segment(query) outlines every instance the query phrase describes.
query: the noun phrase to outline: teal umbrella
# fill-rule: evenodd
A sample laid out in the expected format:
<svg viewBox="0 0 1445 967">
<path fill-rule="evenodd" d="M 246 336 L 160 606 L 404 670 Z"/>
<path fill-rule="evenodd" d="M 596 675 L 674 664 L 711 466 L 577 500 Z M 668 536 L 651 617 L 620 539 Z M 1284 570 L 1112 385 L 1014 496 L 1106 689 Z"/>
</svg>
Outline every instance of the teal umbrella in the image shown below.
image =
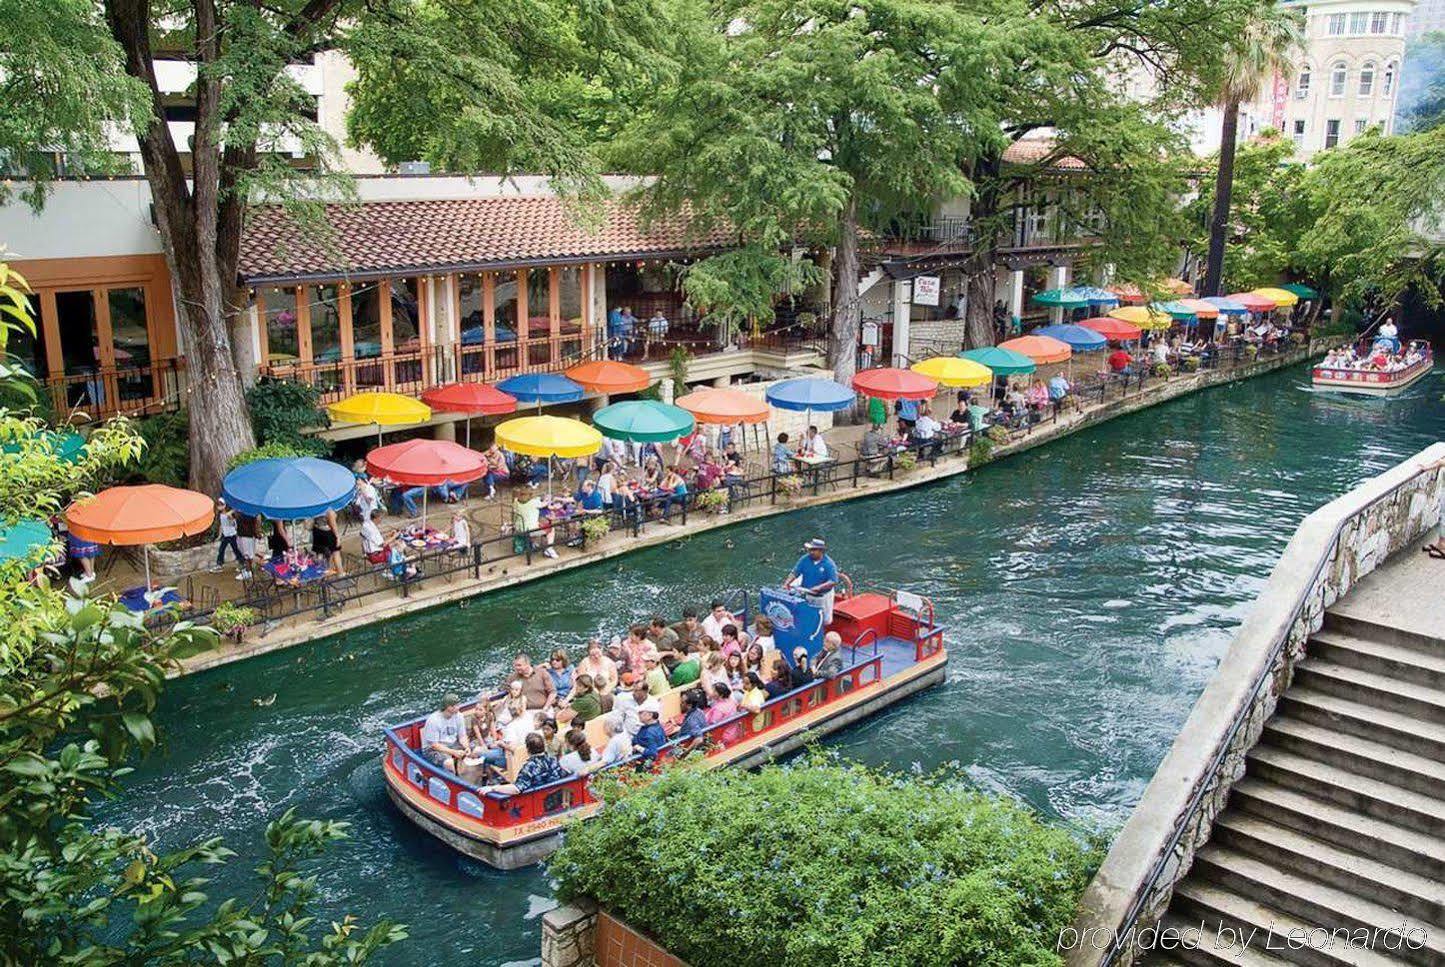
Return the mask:
<svg viewBox="0 0 1445 967">
<path fill-rule="evenodd" d="M 26 518 L 8 526 L 0 527 L 0 561 L 11 561 L 22 560 L 39 564 L 43 559 L 45 549 L 54 539 L 51 529 L 45 521 L 33 518 Z"/>
<path fill-rule="evenodd" d="M 1150 305 L 1153 310 L 1166 313 L 1175 319 L 1183 320 L 1192 319 L 1197 316 L 1197 312 L 1175 301 L 1161 303 L 1157 302 Z"/>
<path fill-rule="evenodd" d="M 695 426 L 695 417 L 689 412 L 679 407 L 650 400 L 635 400 L 617 403 L 606 407 L 594 414 L 592 422 L 601 433 L 610 438 L 634 442 L 662 442 L 671 441 L 692 432 Z"/>
<path fill-rule="evenodd" d="M 1032 301 L 1038 304 L 1068 309 L 1087 308 L 1092 302 L 1089 292 L 1078 288 L 1058 288 L 1041 291 L 1032 296 Z"/>
<path fill-rule="evenodd" d="M 1319 292 L 1311 287 L 1300 283 L 1288 283 L 1281 286 L 1281 288 L 1294 294 L 1302 300 L 1312 300 L 1319 298 Z"/>
<path fill-rule="evenodd" d="M 57 431 L 45 430 L 37 434 L 37 438 L 46 441 L 54 454 L 64 462 L 72 463 L 79 459 L 87 442 L 81 434 L 71 431 Z M 6 453 L 18 453 L 22 448 L 22 444 L 18 441 L 5 444 L 2 449 Z"/>
<path fill-rule="evenodd" d="M 986 366 L 999 376 L 1027 374 L 1035 371 L 1036 365 L 1030 357 L 1015 351 L 994 346 L 970 350 L 960 353 L 961 357 Z"/>
</svg>

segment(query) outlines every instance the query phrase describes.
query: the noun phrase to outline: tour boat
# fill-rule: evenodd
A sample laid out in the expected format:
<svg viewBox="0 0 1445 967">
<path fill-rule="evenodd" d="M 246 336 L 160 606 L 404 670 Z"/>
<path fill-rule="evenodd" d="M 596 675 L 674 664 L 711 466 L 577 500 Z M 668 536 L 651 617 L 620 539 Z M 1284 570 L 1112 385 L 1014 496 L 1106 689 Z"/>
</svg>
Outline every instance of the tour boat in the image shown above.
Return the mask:
<svg viewBox="0 0 1445 967">
<path fill-rule="evenodd" d="M 1321 365 L 1312 369 L 1312 387 L 1318 390 L 1359 395 L 1386 396 L 1395 394 L 1427 376 L 1433 368 L 1433 356 L 1431 346 L 1426 340 L 1416 340 L 1409 343 L 1409 348 L 1420 351 L 1422 358 L 1414 364 L 1393 372 L 1371 369 L 1338 368 Z"/>
<path fill-rule="evenodd" d="M 759 712 L 741 712 L 708 728 L 704 743 L 671 741 L 661 752 L 653 769 L 675 762 L 677 767 L 753 766 L 799 748 L 809 740 L 839 730 L 944 679 L 947 655 L 931 601 L 906 591 L 853 593 L 847 578 L 842 579 L 831 623 L 825 629 L 822 610 L 803 596 L 783 589 L 765 588 L 759 593 L 759 612 L 771 618 L 778 656 L 791 656 L 800 645 L 813 656 L 820 652 L 825 631 L 838 631 L 844 642 L 844 670 L 834 677 L 810 683 L 766 703 Z M 480 788 L 429 762 L 419 753 L 423 717 L 384 729 L 383 773 L 388 794 L 403 814 L 416 825 L 461 852 L 500 869 L 514 869 L 539 861 L 559 846 L 564 824 L 592 816 L 602 806 L 590 789 L 590 776 L 576 776 L 511 795 Z M 681 696 L 691 685 L 671 690 L 661 697 L 663 723 L 679 716 Z M 594 750 L 605 744 L 604 716 L 587 723 L 586 731 Z M 749 597 L 744 595 L 737 615 L 743 628 L 750 624 Z M 591 775 L 605 774 L 612 769 L 637 770 L 641 764 L 636 758 Z M 510 762 L 508 775 L 514 775 L 521 762 Z M 469 715 L 475 704 L 461 710 Z"/>
</svg>

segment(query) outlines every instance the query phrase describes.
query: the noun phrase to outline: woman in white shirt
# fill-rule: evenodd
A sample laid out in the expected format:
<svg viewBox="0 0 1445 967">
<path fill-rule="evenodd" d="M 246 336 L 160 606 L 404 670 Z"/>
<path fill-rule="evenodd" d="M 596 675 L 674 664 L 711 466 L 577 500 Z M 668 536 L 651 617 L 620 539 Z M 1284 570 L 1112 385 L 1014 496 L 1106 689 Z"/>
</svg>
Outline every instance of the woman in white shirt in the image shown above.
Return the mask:
<svg viewBox="0 0 1445 967">
<path fill-rule="evenodd" d="M 604 726 L 609 738 L 596 768 L 602 768 L 620 763 L 630 757 L 632 751 L 633 739 L 623 728 L 621 715 L 613 714 L 606 717 Z"/>
<path fill-rule="evenodd" d="M 452 541 L 459 548 L 471 547 L 471 539 L 470 524 L 463 510 L 459 509 L 453 513 L 452 522 Z"/>
<path fill-rule="evenodd" d="M 575 728 L 568 731 L 565 740 L 568 749 L 559 757 L 558 764 L 565 771 L 573 775 L 580 775 L 593 771 L 598 765 L 598 761 L 586 738 L 585 731 Z"/>
</svg>

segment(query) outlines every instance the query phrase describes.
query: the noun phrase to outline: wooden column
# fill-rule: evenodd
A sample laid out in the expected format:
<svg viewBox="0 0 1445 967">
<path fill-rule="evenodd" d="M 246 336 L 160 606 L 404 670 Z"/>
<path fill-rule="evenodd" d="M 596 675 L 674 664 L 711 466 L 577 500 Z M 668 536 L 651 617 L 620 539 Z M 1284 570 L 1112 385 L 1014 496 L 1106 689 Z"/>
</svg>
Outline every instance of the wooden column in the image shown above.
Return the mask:
<svg viewBox="0 0 1445 967">
<path fill-rule="evenodd" d="M 312 374 L 314 361 L 310 314 L 310 301 L 307 286 L 298 286 L 291 289 L 295 301 L 297 336 L 298 377 L 307 382 Z"/>
<path fill-rule="evenodd" d="M 482 273 L 482 292 L 484 333 L 483 337 L 484 349 L 484 381 L 493 381 L 497 372 L 495 350 L 496 333 L 495 326 L 495 273 Z"/>
<path fill-rule="evenodd" d="M 259 353 L 258 368 L 264 373 L 269 367 L 269 329 L 264 297 L 262 289 L 257 288 L 255 292 L 255 304 L 257 313 Z"/>
<path fill-rule="evenodd" d="M 384 388 L 389 391 L 394 387 L 394 368 L 392 356 L 394 351 L 393 326 L 391 295 L 391 283 L 389 279 L 378 280 L 377 286 L 381 356 Z"/>
<path fill-rule="evenodd" d="M 95 401 L 99 411 L 120 412 L 121 407 L 115 370 L 116 364 L 111 316 L 107 290 L 98 288 L 91 290 L 95 320 L 95 340 L 96 362 L 101 372 L 97 380 L 101 390 L 102 399 Z"/>
<path fill-rule="evenodd" d="M 433 287 L 433 278 L 429 276 L 417 276 L 417 318 L 418 346 L 420 357 L 420 373 L 423 390 L 433 385 L 433 368 L 430 350 L 432 343 L 430 329 L 433 317 L 431 302 Z"/>
<path fill-rule="evenodd" d="M 338 319 L 341 365 L 341 382 L 344 394 L 349 396 L 356 391 L 355 369 L 355 346 L 353 322 L 353 308 L 351 287 L 349 283 L 340 283 L 338 287 Z"/>
<path fill-rule="evenodd" d="M 518 371 L 525 371 L 530 362 L 530 311 L 528 286 L 529 270 L 516 270 L 517 290 L 517 307 Z"/>
<path fill-rule="evenodd" d="M 561 344 L 562 338 L 560 312 L 560 269 L 556 266 L 548 267 L 549 289 L 549 324 L 550 362 L 554 368 L 561 364 Z"/>
</svg>

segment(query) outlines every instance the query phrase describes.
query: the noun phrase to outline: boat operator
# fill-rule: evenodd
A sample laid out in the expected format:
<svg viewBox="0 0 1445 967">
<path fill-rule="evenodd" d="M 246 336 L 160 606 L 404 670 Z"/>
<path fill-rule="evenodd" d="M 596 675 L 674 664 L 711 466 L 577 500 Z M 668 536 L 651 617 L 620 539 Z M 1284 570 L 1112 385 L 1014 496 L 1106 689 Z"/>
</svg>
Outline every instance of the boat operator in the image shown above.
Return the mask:
<svg viewBox="0 0 1445 967">
<path fill-rule="evenodd" d="M 826 553 L 826 542 L 820 538 L 813 538 L 804 544 L 804 553 L 782 585 L 784 589 L 797 588 L 815 605 L 821 609 L 825 628 L 832 622 L 835 590 L 839 574 L 836 564 Z"/>
</svg>

